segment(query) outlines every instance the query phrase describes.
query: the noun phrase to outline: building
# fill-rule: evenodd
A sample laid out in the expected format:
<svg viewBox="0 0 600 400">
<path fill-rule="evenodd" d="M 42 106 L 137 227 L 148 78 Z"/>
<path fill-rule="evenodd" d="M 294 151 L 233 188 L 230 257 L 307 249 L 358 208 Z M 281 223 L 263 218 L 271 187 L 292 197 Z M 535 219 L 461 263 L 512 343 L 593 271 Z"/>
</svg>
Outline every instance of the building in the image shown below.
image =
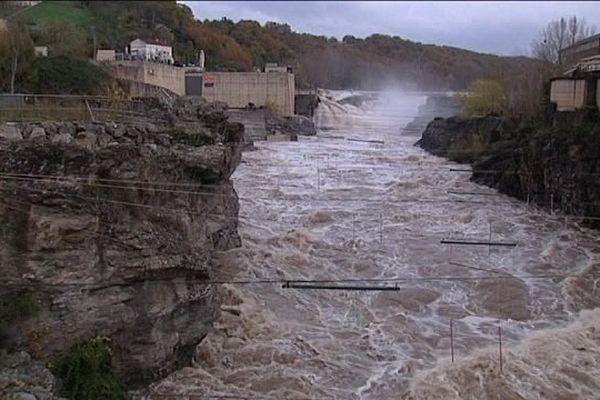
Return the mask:
<svg viewBox="0 0 600 400">
<path fill-rule="evenodd" d="M 582 59 L 598 55 L 600 55 L 600 34 L 597 34 L 577 42 L 571 46 L 560 50 L 559 54 L 562 65 L 575 65 Z"/>
<path fill-rule="evenodd" d="M 157 43 L 144 41 L 138 38 L 131 42 L 128 47 L 128 52 L 132 59 L 146 61 L 157 62 L 169 64 L 173 64 L 174 61 L 172 53 L 172 47 Z"/>
<path fill-rule="evenodd" d="M 280 66 L 279 67 L 277 63 L 266 63 L 265 65 L 264 72 L 287 72 L 288 70 L 288 68 L 286 67 Z"/>
<path fill-rule="evenodd" d="M 116 60 L 116 51 L 112 49 L 98 49 L 96 55 L 96 61 L 103 62 L 108 61 L 112 61 Z"/>
<path fill-rule="evenodd" d="M 34 46 L 34 53 L 36 57 L 47 57 L 48 55 L 48 47 L 46 46 Z"/>
<path fill-rule="evenodd" d="M 600 110 L 600 55 L 591 57 L 584 58 L 572 68 L 565 73 L 565 76 L 554 78 L 551 80 L 550 101 L 555 104 L 557 111 L 573 111 L 588 106 L 597 106 Z"/>
<path fill-rule="evenodd" d="M 186 94 L 191 95 L 200 95 L 209 101 L 221 101 L 226 103 L 232 108 L 263 107 L 271 103 L 276 105 L 283 116 L 294 116 L 295 96 L 295 79 L 293 73 L 285 72 L 206 72 L 202 74 L 200 92 Z"/>
<path fill-rule="evenodd" d="M 7 1 L 6 4 L 10 6 L 17 7 L 31 7 L 41 3 L 41 1 L 25 0 L 13 0 L 11 1 Z"/>
</svg>

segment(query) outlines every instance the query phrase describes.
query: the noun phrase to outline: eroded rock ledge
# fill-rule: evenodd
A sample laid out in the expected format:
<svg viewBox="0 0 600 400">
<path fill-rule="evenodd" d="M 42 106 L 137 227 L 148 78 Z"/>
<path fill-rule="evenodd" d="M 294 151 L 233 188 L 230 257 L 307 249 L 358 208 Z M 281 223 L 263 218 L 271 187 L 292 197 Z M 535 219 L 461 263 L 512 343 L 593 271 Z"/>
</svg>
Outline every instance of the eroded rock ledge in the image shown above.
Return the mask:
<svg viewBox="0 0 600 400">
<path fill-rule="evenodd" d="M 213 251 L 239 246 L 240 240 L 237 232 L 238 200 L 229 178 L 239 163 L 243 136 L 243 125 L 228 122 L 226 114 L 210 105 L 193 106 L 193 118 L 127 123 L 53 122 L 0 125 L 0 238 L 1 296 L 5 299 L 33 293 L 40 305 L 33 315 L 16 319 L 2 328 L 2 347 L 11 351 L 25 351 L 41 362 L 51 361 L 75 344 L 99 336 L 108 337 L 117 371 L 129 389 L 160 377 L 191 360 L 191 350 L 205 335 L 219 307 L 214 288 L 205 283 L 211 276 L 210 262 Z M 7 390 L 0 381 L 0 393 Z"/>
</svg>

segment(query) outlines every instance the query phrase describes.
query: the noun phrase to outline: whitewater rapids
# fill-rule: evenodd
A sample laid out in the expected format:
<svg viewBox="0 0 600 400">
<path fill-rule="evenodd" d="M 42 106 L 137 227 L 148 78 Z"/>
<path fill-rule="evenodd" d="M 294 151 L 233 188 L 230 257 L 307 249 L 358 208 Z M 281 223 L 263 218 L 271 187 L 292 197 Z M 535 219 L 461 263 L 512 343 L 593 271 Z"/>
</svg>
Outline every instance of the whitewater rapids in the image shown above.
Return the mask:
<svg viewBox="0 0 600 400">
<path fill-rule="evenodd" d="M 228 284 L 220 287 L 223 304 L 220 317 L 212 331 L 195 350 L 192 367 L 182 369 L 152 387 L 150 398 L 197 396 L 204 398 L 312 399 L 581 399 L 600 398 L 600 311 L 579 311 L 596 307 L 600 301 L 598 262 L 600 242 L 596 233 L 469 181 L 470 174 L 450 171 L 456 165 L 413 146 L 418 137 L 401 135 L 401 129 L 416 116 L 418 106 L 426 101 L 425 94 L 371 93 L 359 108 L 339 101 L 355 93 L 328 91 L 316 114 L 318 137 L 301 137 L 299 142 L 259 142 L 257 151 L 247 153 L 233 178 L 240 200 L 240 231 L 244 246 L 220 254 L 214 266 L 216 280 L 239 281 L 276 280 L 404 279 L 398 282 L 399 292 L 356 292 L 286 289 L 280 284 Z M 515 248 L 440 244 L 443 238 L 516 242 Z M 453 320 L 455 363 L 451 363 L 449 320 Z M 502 329 L 503 371 L 499 369 L 498 326 Z M 378 140 L 385 144 L 361 142 L 355 140 Z M 394 281 L 365 285 L 395 285 Z M 470 191 L 489 195 L 455 194 Z"/>
</svg>

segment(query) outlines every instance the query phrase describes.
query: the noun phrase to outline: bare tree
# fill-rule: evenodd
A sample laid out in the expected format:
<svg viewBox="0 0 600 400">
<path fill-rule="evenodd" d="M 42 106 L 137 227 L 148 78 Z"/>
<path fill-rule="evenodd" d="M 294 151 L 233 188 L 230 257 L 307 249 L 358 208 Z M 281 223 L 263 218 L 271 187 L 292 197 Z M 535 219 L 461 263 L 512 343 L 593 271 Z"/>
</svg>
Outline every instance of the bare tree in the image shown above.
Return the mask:
<svg viewBox="0 0 600 400">
<path fill-rule="evenodd" d="M 560 64 L 562 60 L 560 58 L 560 50 L 573 45 L 578 41 L 594 34 L 596 29 L 595 26 L 589 26 L 584 18 L 579 19 L 576 15 L 567 19 L 563 18 L 551 22 L 541 31 L 539 36 L 532 44 L 532 51 L 534 56 L 545 61 Z"/>
</svg>

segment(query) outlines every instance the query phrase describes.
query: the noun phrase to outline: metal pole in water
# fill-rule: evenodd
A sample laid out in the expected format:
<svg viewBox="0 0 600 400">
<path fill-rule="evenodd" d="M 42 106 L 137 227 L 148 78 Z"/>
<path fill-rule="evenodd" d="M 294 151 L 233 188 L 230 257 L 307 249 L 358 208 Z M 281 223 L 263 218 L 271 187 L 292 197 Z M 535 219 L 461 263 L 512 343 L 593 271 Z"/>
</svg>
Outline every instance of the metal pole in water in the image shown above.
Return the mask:
<svg viewBox="0 0 600 400">
<path fill-rule="evenodd" d="M 450 319 L 450 332 L 451 350 L 451 361 L 453 364 L 454 360 L 454 348 L 453 329 L 453 321 L 454 320 Z"/>
<path fill-rule="evenodd" d="M 352 214 L 352 242 L 354 245 L 355 241 L 355 214 Z"/>
<path fill-rule="evenodd" d="M 501 328 L 502 327 L 498 326 L 498 331 L 499 349 L 499 360 L 500 372 L 502 372 L 503 368 L 502 348 L 502 341 Z"/>
<path fill-rule="evenodd" d="M 550 199 L 550 212 L 553 216 L 554 212 L 554 208 L 553 205 L 554 201 L 553 194 L 551 194 Z"/>
<path fill-rule="evenodd" d="M 319 160 L 317 160 L 317 192 L 320 192 L 320 169 Z"/>
<path fill-rule="evenodd" d="M 489 241 L 491 244 L 492 234 L 492 223 L 491 218 L 489 221 L 488 219 L 489 225 Z M 492 256 L 491 255 L 491 245 L 489 245 L 488 248 L 488 257 Z"/>
<path fill-rule="evenodd" d="M 380 245 L 382 244 L 383 238 L 383 217 L 381 212 L 380 214 L 379 232 L 380 240 Z"/>
</svg>

